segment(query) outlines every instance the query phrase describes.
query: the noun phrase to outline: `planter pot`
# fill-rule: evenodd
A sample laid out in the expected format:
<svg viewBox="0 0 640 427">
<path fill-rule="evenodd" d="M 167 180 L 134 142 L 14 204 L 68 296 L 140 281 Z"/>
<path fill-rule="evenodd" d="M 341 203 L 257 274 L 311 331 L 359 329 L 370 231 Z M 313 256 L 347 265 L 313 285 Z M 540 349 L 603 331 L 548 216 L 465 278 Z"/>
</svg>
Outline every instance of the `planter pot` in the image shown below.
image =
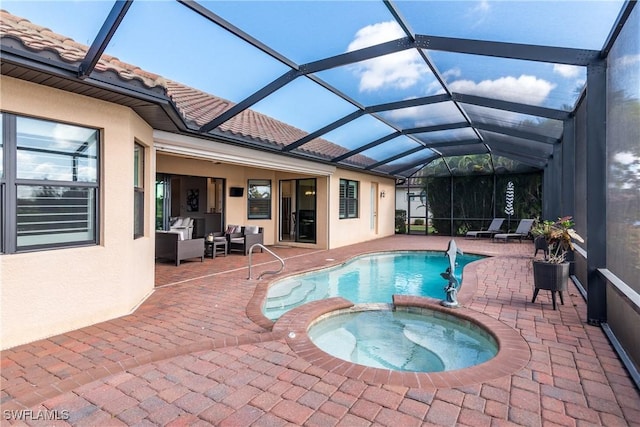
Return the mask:
<svg viewBox="0 0 640 427">
<path fill-rule="evenodd" d="M 553 309 L 556 310 L 556 292 L 559 293 L 561 304 L 564 304 L 563 299 L 562 292 L 567 290 L 567 283 L 569 276 L 569 271 L 570 263 L 566 262 L 559 264 L 555 264 L 537 260 L 533 260 L 533 268 L 534 284 L 535 288 L 532 303 L 534 302 L 540 289 L 551 291 L 552 297 Z"/>
<path fill-rule="evenodd" d="M 544 237 L 543 236 L 539 236 L 534 239 L 534 247 L 535 251 L 534 256 L 535 257 L 540 249 L 543 253 L 545 257 L 545 259 L 548 255 L 548 250 L 549 252 L 548 244 Z"/>
</svg>

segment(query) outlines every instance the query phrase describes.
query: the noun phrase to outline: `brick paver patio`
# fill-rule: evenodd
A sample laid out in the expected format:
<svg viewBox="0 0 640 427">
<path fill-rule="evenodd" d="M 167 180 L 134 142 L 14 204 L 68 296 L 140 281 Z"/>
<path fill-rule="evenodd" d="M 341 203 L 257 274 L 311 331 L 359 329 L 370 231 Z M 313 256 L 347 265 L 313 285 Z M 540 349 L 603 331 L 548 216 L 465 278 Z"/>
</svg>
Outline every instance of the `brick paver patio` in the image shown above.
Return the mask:
<svg viewBox="0 0 640 427">
<path fill-rule="evenodd" d="M 565 425 L 640 426 L 640 395 L 601 329 L 586 323 L 586 304 L 573 285 L 556 311 L 552 309 L 549 295 L 541 294 L 532 305 L 531 257 L 534 249 L 530 243 L 497 243 L 459 238 L 455 240 L 463 251 L 494 256 L 474 264 L 459 298 L 468 314 L 487 317 L 522 338 L 527 356 L 519 368 L 486 380 L 475 380 L 467 370 L 455 373 L 460 384 L 448 387 L 423 384 L 405 385 L 390 373 L 382 382 L 378 375 L 354 375 L 353 369 L 342 372 L 305 355 L 278 325 L 271 330 L 271 323 L 257 314 L 255 300 L 274 277 L 248 281 L 247 257 L 237 254 L 181 264 L 156 264 L 156 291 L 130 315 L 1 352 L 2 424 L 36 425 L 116 426 L 121 425 L 317 426 L 508 425 L 544 426 Z M 363 252 L 397 249 L 446 249 L 448 238 L 416 236 L 396 236 L 328 251 L 276 247 L 270 248 L 286 260 L 286 270 L 278 276 L 338 263 Z M 269 254 L 256 253 L 254 275 L 276 268 Z"/>
</svg>

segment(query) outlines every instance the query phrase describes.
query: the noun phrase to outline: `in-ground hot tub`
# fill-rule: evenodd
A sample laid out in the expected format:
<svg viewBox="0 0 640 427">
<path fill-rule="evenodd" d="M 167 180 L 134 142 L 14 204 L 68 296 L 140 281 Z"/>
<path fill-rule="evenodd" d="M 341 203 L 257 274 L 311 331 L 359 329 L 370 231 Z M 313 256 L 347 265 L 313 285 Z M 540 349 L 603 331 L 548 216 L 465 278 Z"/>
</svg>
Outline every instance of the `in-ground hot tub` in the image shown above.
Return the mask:
<svg viewBox="0 0 640 427">
<path fill-rule="evenodd" d="M 289 346 L 296 354 L 323 371 L 375 384 L 396 385 L 413 388 L 449 388 L 476 384 L 512 374 L 525 367 L 530 360 L 531 354 L 528 344 L 516 330 L 492 317 L 464 307 L 453 309 L 444 307 L 435 299 L 406 295 L 394 295 L 392 304 L 354 304 L 346 299 L 338 297 L 309 302 L 286 313 L 276 321 L 273 327 L 273 333 L 283 336 Z M 427 353 L 438 364 L 443 365 L 445 370 L 439 372 L 414 370 L 422 367 L 422 360 L 402 352 L 404 357 L 385 361 L 380 366 L 363 365 L 361 358 L 356 361 L 341 354 L 337 356 L 329 353 L 332 349 L 323 350 L 311 340 L 314 327 L 322 327 L 322 321 L 330 322 L 334 318 L 350 312 L 372 311 L 403 312 L 425 318 L 447 319 L 451 316 L 453 322 L 463 325 L 489 342 L 489 348 L 495 347 L 497 353 L 483 362 L 476 358 L 471 366 L 458 368 L 460 361 L 447 354 L 447 349 L 433 347 L 429 349 L 427 343 L 416 344 L 423 339 L 420 327 L 409 326 L 407 334 L 412 337 L 404 344 L 418 352 Z M 362 335 L 370 334 L 383 336 L 389 333 L 379 327 L 364 321 Z M 347 345 L 339 346 L 343 353 L 351 353 L 356 347 L 353 339 L 343 335 L 335 339 Z M 474 346 L 462 351 L 468 359 Z M 404 365 L 407 370 L 398 370 L 392 365 Z M 483 353 L 488 349 L 481 345 Z M 443 331 L 440 337 L 446 337 Z"/>
<path fill-rule="evenodd" d="M 316 346 L 327 353 L 343 360 L 366 366 L 401 371 L 426 372 L 440 372 L 465 368 L 483 363 L 494 357 L 498 351 L 498 344 L 492 335 L 475 323 L 441 311 L 429 311 L 418 308 L 408 308 L 393 311 L 391 306 L 382 304 L 376 305 L 369 304 L 329 313 L 312 323 L 308 331 L 309 337 Z"/>
</svg>

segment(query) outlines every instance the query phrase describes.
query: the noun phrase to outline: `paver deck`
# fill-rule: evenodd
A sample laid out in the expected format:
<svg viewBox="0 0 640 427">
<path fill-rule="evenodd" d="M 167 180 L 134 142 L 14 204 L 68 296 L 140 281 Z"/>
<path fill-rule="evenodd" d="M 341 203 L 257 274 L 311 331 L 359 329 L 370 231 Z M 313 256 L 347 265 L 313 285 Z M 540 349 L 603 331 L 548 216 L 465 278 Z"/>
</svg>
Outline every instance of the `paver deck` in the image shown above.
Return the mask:
<svg viewBox="0 0 640 427">
<path fill-rule="evenodd" d="M 340 263 L 360 253 L 383 250 L 416 249 L 446 250 L 449 237 L 396 236 L 327 251 L 274 246 L 270 249 L 286 260 L 285 272 L 259 280 L 248 280 L 247 257 L 238 254 L 200 261 L 156 265 L 156 290 L 130 315 L 3 351 L 0 355 L 2 424 L 102 426 L 134 425 L 307 426 L 517 425 L 536 426 L 567 425 L 640 426 L 640 395 L 601 329 L 586 323 L 586 304 L 572 284 L 563 304 L 552 310 L 550 296 L 542 293 L 532 304 L 531 243 L 492 243 L 488 240 L 455 239 L 464 252 L 492 255 L 489 259 L 473 264 L 473 274 L 466 275 L 460 298 L 467 312 L 487 317 L 523 337 L 527 357 L 519 367 L 487 380 L 466 376 L 473 371 L 459 371 L 459 385 L 405 384 L 392 375 L 385 377 L 336 368 L 305 356 L 284 332 L 256 314 L 254 293 L 259 297 L 270 281 L 287 274 Z M 276 266 L 268 253 L 254 253 L 254 277 Z"/>
</svg>

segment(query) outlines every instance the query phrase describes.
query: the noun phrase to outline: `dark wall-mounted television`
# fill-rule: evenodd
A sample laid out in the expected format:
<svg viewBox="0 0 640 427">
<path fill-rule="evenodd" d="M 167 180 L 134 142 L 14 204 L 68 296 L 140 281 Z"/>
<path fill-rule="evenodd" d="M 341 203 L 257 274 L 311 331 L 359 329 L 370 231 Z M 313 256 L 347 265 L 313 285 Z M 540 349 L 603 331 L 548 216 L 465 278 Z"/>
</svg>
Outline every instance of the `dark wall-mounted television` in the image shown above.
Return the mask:
<svg viewBox="0 0 640 427">
<path fill-rule="evenodd" d="M 243 196 L 244 188 L 242 187 L 230 187 L 229 192 L 229 196 L 232 197 L 241 197 Z"/>
</svg>

